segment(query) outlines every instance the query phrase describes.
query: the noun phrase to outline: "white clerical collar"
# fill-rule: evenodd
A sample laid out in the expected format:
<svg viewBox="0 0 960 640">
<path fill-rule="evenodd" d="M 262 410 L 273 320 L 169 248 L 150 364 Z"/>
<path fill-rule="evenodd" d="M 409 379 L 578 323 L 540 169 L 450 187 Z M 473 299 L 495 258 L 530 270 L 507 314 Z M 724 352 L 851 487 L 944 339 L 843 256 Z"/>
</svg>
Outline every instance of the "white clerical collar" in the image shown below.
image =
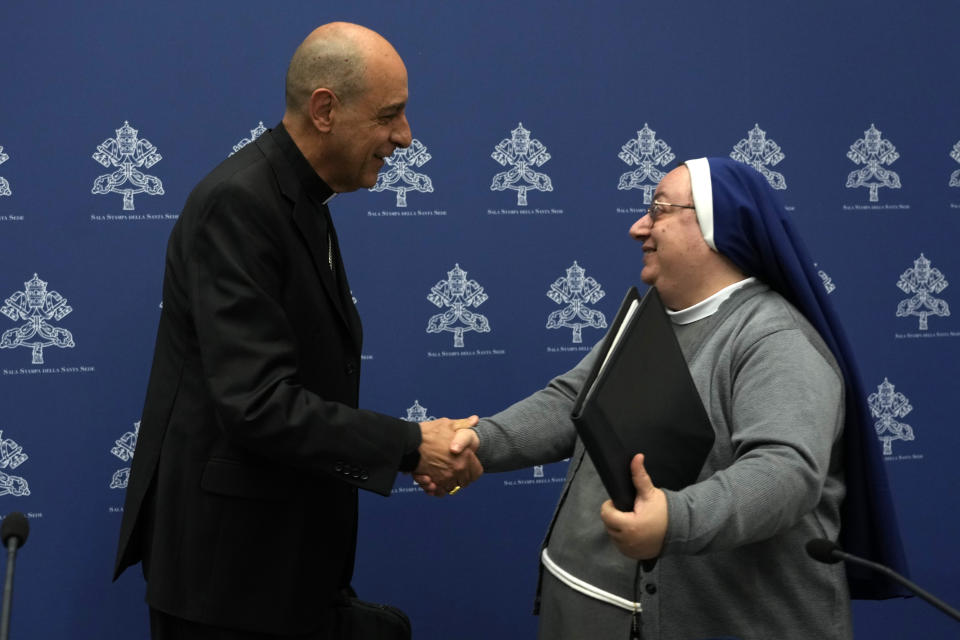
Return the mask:
<svg viewBox="0 0 960 640">
<path fill-rule="evenodd" d="M 748 277 L 718 291 L 709 297 L 687 308 L 677 311 L 665 310 L 673 324 L 683 325 L 692 323 L 710 316 L 715 313 L 721 304 L 730 297 L 733 293 L 741 288 L 757 281 L 756 277 Z"/>
</svg>

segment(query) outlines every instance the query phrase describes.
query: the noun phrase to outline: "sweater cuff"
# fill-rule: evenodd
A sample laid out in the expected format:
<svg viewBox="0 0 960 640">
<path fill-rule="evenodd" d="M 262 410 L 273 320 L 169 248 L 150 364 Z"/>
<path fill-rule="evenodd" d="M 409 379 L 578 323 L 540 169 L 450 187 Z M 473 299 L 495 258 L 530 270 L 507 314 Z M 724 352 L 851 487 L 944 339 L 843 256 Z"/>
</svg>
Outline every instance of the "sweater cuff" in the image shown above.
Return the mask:
<svg viewBox="0 0 960 640">
<path fill-rule="evenodd" d="M 682 541 L 686 539 L 690 524 L 690 516 L 682 496 L 677 492 L 663 489 L 667 502 L 668 521 L 662 547 L 661 556 L 670 553 L 683 553 Z"/>
</svg>

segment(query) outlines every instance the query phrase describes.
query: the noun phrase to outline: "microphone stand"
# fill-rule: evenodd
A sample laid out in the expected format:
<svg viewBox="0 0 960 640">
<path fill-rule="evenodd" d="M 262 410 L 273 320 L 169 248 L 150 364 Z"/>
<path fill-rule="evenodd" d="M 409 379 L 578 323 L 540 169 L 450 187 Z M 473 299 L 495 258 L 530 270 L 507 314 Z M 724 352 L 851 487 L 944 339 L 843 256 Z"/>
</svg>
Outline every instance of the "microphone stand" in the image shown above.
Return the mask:
<svg viewBox="0 0 960 640">
<path fill-rule="evenodd" d="M 845 552 L 838 549 L 834 549 L 830 552 L 837 557 L 851 563 L 867 567 L 883 574 L 906 587 L 927 602 L 960 623 L 960 612 L 950 606 L 946 603 L 888 567 Z"/>
<path fill-rule="evenodd" d="M 7 542 L 8 553 L 6 575 L 4 586 L 2 606 L 2 613 L 0 613 L 0 640 L 8 640 L 11 607 L 12 603 L 13 585 L 13 581 L 16 557 L 19 540 L 16 536 L 11 536 Z"/>
</svg>

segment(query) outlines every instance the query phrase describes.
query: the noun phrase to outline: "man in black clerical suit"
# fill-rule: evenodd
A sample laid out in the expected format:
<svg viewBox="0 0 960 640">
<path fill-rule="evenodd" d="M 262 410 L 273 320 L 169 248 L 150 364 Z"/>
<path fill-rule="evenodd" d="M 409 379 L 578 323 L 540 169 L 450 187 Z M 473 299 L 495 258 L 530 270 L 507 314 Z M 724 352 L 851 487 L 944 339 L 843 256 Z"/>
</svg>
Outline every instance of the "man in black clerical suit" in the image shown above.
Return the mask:
<svg viewBox="0 0 960 640">
<path fill-rule="evenodd" d="M 327 203 L 337 193 L 372 187 L 386 156 L 412 142 L 406 115 L 407 79 L 404 63 L 390 44 L 375 32 L 353 24 L 333 23 L 318 28 L 296 49 L 286 77 L 286 109 L 282 122 L 218 166 L 191 193 L 168 243 L 163 291 L 163 306 L 137 449 L 128 486 L 114 577 L 134 563 L 142 562 L 154 638 L 329 638 L 333 604 L 351 579 L 356 540 L 358 487 L 389 496 L 397 471 L 430 473 L 450 490 L 473 480 L 481 471 L 472 451 L 452 457 L 447 448 L 455 428 L 474 424 L 475 418 L 412 423 L 357 408 L 361 352 L 361 324 L 351 297 Z"/>
</svg>

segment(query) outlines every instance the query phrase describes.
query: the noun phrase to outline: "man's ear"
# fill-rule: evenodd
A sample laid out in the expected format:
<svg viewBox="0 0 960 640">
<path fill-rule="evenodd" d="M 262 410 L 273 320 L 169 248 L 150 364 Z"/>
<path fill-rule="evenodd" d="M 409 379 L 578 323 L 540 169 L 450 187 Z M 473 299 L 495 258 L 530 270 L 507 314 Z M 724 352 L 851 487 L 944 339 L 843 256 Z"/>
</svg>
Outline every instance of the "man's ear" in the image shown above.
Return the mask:
<svg viewBox="0 0 960 640">
<path fill-rule="evenodd" d="M 332 129 L 334 108 L 337 101 L 336 95 L 330 90 L 326 88 L 318 88 L 311 94 L 309 102 L 309 112 L 310 118 L 317 130 L 324 133 L 328 133 Z"/>
</svg>

